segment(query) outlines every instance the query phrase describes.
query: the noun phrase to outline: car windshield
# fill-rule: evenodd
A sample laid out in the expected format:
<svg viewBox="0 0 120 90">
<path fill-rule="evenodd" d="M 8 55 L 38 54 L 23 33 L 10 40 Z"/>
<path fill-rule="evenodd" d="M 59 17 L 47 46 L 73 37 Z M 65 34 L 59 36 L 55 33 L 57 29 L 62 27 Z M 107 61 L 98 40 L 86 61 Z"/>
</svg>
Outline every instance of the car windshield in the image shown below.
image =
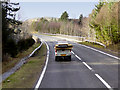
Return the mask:
<svg viewBox="0 0 120 90">
<path fill-rule="evenodd" d="M 68 42 L 66 41 L 58 41 L 58 44 L 68 44 Z"/>
<path fill-rule="evenodd" d="M 67 48 L 69 46 L 66 44 L 60 44 L 56 47 L 61 48 Z"/>
</svg>

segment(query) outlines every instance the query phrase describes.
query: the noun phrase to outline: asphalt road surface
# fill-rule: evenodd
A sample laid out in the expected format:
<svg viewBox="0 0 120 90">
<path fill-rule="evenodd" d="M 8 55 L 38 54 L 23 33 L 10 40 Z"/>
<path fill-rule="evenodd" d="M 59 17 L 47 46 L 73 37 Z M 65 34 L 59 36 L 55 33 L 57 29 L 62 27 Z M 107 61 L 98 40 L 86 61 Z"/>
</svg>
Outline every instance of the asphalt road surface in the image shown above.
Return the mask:
<svg viewBox="0 0 120 90">
<path fill-rule="evenodd" d="M 70 61 L 64 61 L 56 62 L 55 59 L 54 51 L 54 47 L 58 40 L 60 40 L 59 38 L 55 38 L 50 36 L 38 35 L 37 36 L 46 41 L 49 47 L 49 58 L 47 66 L 47 68 L 44 75 L 40 85 L 39 88 L 96 88 L 96 89 L 97 90 L 97 88 L 105 88 L 107 90 L 113 90 L 109 88 L 117 88 L 118 88 L 118 60 L 114 58 L 104 54 L 98 52 L 85 47 L 79 44 L 70 42 L 69 43 L 73 44 L 72 56 L 72 60 Z"/>
</svg>

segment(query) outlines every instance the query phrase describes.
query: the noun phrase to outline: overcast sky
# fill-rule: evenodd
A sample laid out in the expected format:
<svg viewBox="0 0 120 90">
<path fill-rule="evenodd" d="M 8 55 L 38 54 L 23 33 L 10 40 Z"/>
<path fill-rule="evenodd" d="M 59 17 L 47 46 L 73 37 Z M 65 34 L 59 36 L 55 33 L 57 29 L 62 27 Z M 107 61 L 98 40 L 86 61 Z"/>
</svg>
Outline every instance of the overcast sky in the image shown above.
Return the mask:
<svg viewBox="0 0 120 90">
<path fill-rule="evenodd" d="M 64 11 L 67 11 L 69 16 L 69 18 L 79 18 L 80 14 L 84 14 L 82 15 L 87 17 L 90 13 L 91 13 L 95 6 L 95 4 L 99 3 L 97 2 L 20 2 L 20 6 L 21 8 L 18 13 L 19 13 L 20 19 L 20 20 L 24 20 L 32 18 L 43 17 L 54 17 L 59 18 Z"/>
</svg>

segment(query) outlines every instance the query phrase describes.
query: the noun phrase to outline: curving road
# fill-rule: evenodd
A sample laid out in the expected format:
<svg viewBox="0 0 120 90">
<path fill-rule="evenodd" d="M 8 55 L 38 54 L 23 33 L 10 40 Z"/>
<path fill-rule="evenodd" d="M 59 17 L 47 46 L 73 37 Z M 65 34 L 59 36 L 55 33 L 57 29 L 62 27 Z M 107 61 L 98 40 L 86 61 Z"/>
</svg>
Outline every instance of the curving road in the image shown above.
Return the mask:
<svg viewBox="0 0 120 90">
<path fill-rule="evenodd" d="M 39 86 L 39 88 L 81 88 L 81 90 L 84 88 L 91 88 L 91 90 L 94 88 L 95 88 L 95 90 L 99 89 L 100 90 L 103 88 L 105 89 L 103 90 L 119 90 L 114 88 L 118 88 L 118 59 L 111 57 L 105 54 L 103 54 L 97 51 L 87 48 L 82 45 L 76 43 L 68 42 L 72 44 L 73 44 L 72 56 L 72 60 L 70 61 L 66 61 L 56 62 L 55 60 L 54 49 L 54 45 L 58 42 L 56 41 L 61 39 L 49 36 L 41 35 L 37 35 L 38 37 L 47 42 L 47 43 L 49 47 L 49 58 L 46 70 L 41 82 Z"/>
</svg>

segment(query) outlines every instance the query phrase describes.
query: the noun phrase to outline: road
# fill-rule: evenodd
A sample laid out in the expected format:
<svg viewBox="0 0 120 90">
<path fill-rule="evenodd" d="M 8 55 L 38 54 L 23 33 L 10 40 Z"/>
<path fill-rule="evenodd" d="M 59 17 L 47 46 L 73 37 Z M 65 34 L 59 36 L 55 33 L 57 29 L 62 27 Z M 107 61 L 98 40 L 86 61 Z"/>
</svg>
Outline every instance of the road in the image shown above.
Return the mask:
<svg viewBox="0 0 120 90">
<path fill-rule="evenodd" d="M 91 49 L 85 47 L 77 43 L 69 42 L 69 43 L 73 44 L 72 56 L 72 60 L 70 61 L 64 61 L 56 62 L 55 59 L 54 50 L 54 46 L 57 42 L 57 40 L 61 40 L 59 38 L 55 38 L 50 36 L 40 35 L 36 35 L 41 39 L 46 41 L 49 47 L 49 57 L 47 67 L 44 75 L 40 84 L 39 88 L 96 88 L 96 90 L 99 88 L 101 90 L 100 88 L 105 88 L 105 90 L 113 90 L 108 88 L 112 88 L 118 88 L 118 60 L 114 58 L 104 54 L 98 52 Z"/>
</svg>

